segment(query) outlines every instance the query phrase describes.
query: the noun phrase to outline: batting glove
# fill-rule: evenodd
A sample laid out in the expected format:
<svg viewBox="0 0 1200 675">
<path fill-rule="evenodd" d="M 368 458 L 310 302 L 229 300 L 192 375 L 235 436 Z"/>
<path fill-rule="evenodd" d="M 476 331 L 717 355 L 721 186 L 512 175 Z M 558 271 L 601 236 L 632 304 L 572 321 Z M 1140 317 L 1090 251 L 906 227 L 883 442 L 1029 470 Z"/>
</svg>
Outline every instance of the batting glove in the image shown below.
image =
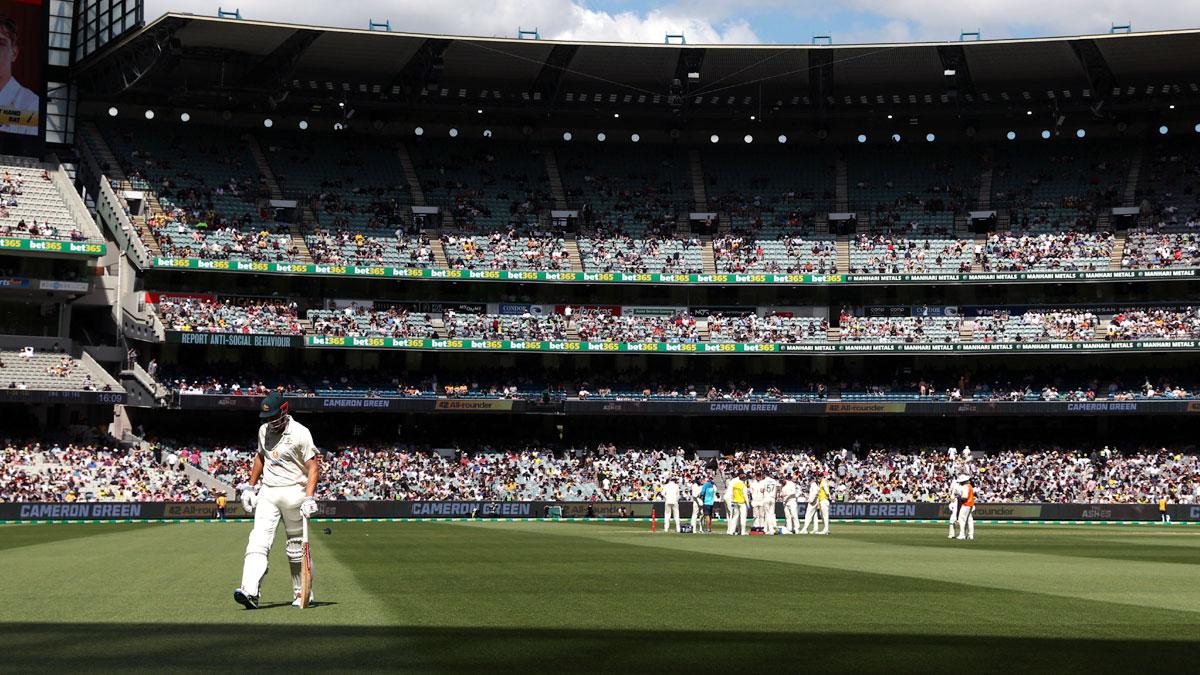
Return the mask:
<svg viewBox="0 0 1200 675">
<path fill-rule="evenodd" d="M 303 518 L 308 518 L 315 514 L 318 509 L 318 505 L 314 498 L 310 496 L 311 497 L 306 497 L 300 506 L 300 512 Z"/>
<path fill-rule="evenodd" d="M 242 494 L 242 503 L 247 514 L 253 514 L 257 501 L 257 495 L 255 489 L 252 487 L 246 489 Z"/>
</svg>

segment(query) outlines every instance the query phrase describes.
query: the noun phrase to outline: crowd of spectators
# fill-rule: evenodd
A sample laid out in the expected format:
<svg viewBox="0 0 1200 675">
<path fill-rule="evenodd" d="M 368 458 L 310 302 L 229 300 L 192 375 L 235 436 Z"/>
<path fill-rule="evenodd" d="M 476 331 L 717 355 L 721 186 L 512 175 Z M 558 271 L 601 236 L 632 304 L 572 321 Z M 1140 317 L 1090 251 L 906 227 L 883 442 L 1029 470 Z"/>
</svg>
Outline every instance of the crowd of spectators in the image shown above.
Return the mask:
<svg viewBox="0 0 1200 675">
<path fill-rule="evenodd" d="M 872 234 L 860 234 L 852 244 L 857 254 L 851 254 L 850 273 L 872 274 L 928 273 L 952 272 L 967 273 L 971 271 L 970 243 L 946 235 L 942 238 L 912 238 L 886 233 Z"/>
<path fill-rule="evenodd" d="M 963 449 L 898 448 L 855 444 L 855 450 L 837 449 L 822 453 L 795 447 L 761 448 L 703 457 L 680 449 L 618 449 L 615 445 L 602 443 L 594 450 L 567 450 L 532 447 L 506 449 L 483 447 L 470 453 L 451 449 L 438 451 L 407 446 L 351 446 L 323 452 L 319 498 L 351 500 L 484 500 L 647 501 L 661 499 L 661 488 L 668 480 L 691 483 L 713 476 L 719 485 L 738 472 L 760 472 L 780 480 L 809 480 L 819 471 L 829 471 L 834 500 L 857 502 L 941 502 L 947 500 L 949 485 L 958 473 L 973 475 L 982 502 L 1117 503 L 1149 503 L 1161 496 L 1177 503 L 1200 503 L 1200 459 L 1196 454 L 1162 448 L 1123 453 L 1108 447 L 1097 450 L 1070 448 L 1012 448 L 986 454 Z M 201 465 L 233 488 L 244 488 L 252 453 L 235 447 L 224 446 L 205 452 Z"/>
<path fill-rule="evenodd" d="M 432 326 L 432 319 L 428 314 L 411 312 L 406 309 L 393 307 L 386 310 L 376 310 L 356 305 L 334 310 L 309 310 L 308 316 L 312 323 L 313 333 L 317 335 L 359 337 L 384 337 L 400 339 L 417 338 L 422 339 L 439 337 Z"/>
<path fill-rule="evenodd" d="M 209 297 L 175 296 L 165 294 L 158 297 L 157 314 L 167 330 L 191 332 L 296 335 L 304 335 L 296 302 L 255 298 L 223 298 L 219 300 Z"/>
<path fill-rule="evenodd" d="M 714 261 L 717 273 L 825 274 L 838 274 L 836 240 L 803 235 L 794 231 L 789 231 L 766 240 L 757 235 L 737 233 L 720 236 L 713 240 Z"/>
<path fill-rule="evenodd" d="M 6 441 L 0 451 L 0 502 L 153 501 L 208 501 L 212 496 L 204 485 L 190 480 L 180 472 L 159 463 L 153 451 L 131 448 L 122 448 L 110 439 L 105 443 L 49 443 Z"/>
<path fill-rule="evenodd" d="M 1032 271 L 1038 270 L 1089 271 L 1107 267 L 1115 244 L 1115 238 L 1111 232 L 1068 231 L 1064 232 L 1013 231 L 992 233 L 988 237 L 984 246 L 976 246 L 975 258 L 985 271 L 994 272 Z"/>
<path fill-rule="evenodd" d="M 638 343 L 660 342 L 687 343 L 699 342 L 701 338 L 695 317 L 683 311 L 660 315 L 636 315 L 616 314 L 608 310 L 582 308 L 573 314 L 572 323 L 581 341 L 608 341 Z"/>
<path fill-rule="evenodd" d="M 381 234 L 384 230 L 356 229 L 336 225 L 328 229 L 316 228 L 305 240 L 315 263 L 340 265 L 399 264 L 409 267 L 420 268 L 432 267 L 434 260 L 431 240 L 422 233 L 411 235 L 405 233 L 404 229 L 398 229 L 389 236 Z"/>
<path fill-rule="evenodd" d="M 1137 229 L 1127 233 L 1122 259 L 1122 267 L 1129 269 L 1158 269 L 1172 267 L 1200 267 L 1200 222 L 1189 220 L 1184 230 Z"/>
<path fill-rule="evenodd" d="M 510 228 L 503 232 L 495 232 L 485 236 L 472 236 L 460 234 L 443 234 L 441 238 L 449 266 L 453 269 L 525 270 L 548 271 L 570 270 L 571 266 L 570 252 L 566 247 L 565 233 L 538 231 L 533 228 Z"/>
</svg>

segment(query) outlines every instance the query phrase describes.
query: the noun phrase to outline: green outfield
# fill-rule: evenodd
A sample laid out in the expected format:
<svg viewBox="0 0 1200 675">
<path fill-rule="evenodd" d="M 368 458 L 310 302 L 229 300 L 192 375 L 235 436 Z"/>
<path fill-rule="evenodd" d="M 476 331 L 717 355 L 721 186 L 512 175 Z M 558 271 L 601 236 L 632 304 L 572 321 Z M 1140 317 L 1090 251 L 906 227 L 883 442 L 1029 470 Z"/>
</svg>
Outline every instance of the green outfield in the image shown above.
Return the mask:
<svg viewBox="0 0 1200 675">
<path fill-rule="evenodd" d="M 4 636 L 0 672 L 125 670 L 352 671 L 383 670 L 485 672 L 672 672 L 821 671 L 952 672 L 1191 670 L 1200 658 L 1200 531 L 1175 527 L 978 526 L 976 542 L 947 541 L 943 526 L 910 524 L 876 525 L 835 523 L 833 535 L 758 537 L 650 533 L 646 524 L 560 523 L 334 523 L 313 538 L 317 607 L 293 610 L 281 540 L 276 545 L 260 611 L 245 611 L 230 598 L 239 578 L 248 523 L 0 525 L 0 628 Z"/>
</svg>

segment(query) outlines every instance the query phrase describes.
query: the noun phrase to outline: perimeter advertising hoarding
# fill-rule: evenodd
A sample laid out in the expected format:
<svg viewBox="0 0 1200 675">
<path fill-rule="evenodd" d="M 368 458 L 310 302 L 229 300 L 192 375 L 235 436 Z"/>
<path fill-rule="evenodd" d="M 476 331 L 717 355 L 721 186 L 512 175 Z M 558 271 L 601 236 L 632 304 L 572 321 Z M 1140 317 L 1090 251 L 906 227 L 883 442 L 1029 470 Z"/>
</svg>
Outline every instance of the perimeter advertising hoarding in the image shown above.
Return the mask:
<svg viewBox="0 0 1200 675">
<path fill-rule="evenodd" d="M 48 33 L 48 0 L 0 0 L 0 132 L 25 137 L 41 138 L 46 81 L 45 77 Z"/>
<path fill-rule="evenodd" d="M 288 397 L 290 409 L 297 412 L 459 412 L 463 413 L 504 411 L 521 412 L 526 410 L 528 402 L 524 401 L 482 399 L 483 400 L 465 399 L 441 400 L 430 398 L 307 397 Z M 179 408 L 187 410 L 212 410 L 257 411 L 261 396 L 248 395 L 181 394 L 178 397 Z"/>
<path fill-rule="evenodd" d="M 595 517 L 620 517 L 622 508 L 626 517 L 647 517 L 652 513 L 662 515 L 662 502 L 570 502 L 436 501 L 324 501 L 320 502 L 317 518 L 544 518 L 550 506 L 562 506 L 564 517 L 586 517 L 589 505 Z M 0 520 L 10 520 L 208 519 L 215 515 L 213 502 L 77 503 L 0 503 Z M 1158 521 L 1157 506 L 1149 504 L 980 504 L 975 511 L 977 520 L 1021 520 Z M 832 519 L 898 519 L 945 520 L 948 516 L 946 505 L 936 503 L 855 503 L 831 503 Z M 1192 522 L 1200 520 L 1200 506 L 1172 504 L 1168 510 L 1174 522 Z M 239 503 L 231 498 L 225 515 L 231 518 L 247 518 Z M 683 502 L 680 507 L 682 517 L 690 517 L 691 503 Z M 777 504 L 776 516 L 783 517 L 782 504 Z"/>
</svg>

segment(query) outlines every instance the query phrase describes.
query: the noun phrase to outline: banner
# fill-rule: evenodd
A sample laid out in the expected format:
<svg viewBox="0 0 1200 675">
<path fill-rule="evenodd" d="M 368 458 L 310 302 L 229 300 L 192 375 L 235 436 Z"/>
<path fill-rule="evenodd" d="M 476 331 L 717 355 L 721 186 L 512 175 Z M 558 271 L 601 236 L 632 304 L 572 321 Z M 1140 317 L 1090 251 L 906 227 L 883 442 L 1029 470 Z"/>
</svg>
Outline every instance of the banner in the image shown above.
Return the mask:
<svg viewBox="0 0 1200 675">
<path fill-rule="evenodd" d="M 166 331 L 166 342 L 193 345 L 239 346 L 260 347 L 301 347 L 305 344 L 302 336 L 253 334 Z"/>
<path fill-rule="evenodd" d="M 513 411 L 515 401 L 506 399 L 437 399 L 434 410 L 446 412 L 452 411 L 459 412 L 484 412 Z"/>
<path fill-rule="evenodd" d="M 447 280 L 640 284 L 785 285 L 841 284 L 884 285 L 903 283 L 921 284 L 950 282 L 971 283 L 1071 281 L 1144 280 L 1194 278 L 1200 275 L 1200 269 L 1180 269 L 1080 272 L 1043 272 L 944 274 L 858 274 L 854 275 L 784 274 L 675 274 L 594 272 L 419 269 L 385 266 L 359 266 L 188 259 L 157 257 L 152 261 L 155 268 L 294 275 Z"/>
<path fill-rule="evenodd" d="M 124 390 L 116 391 L 45 390 L 24 390 L 13 388 L 0 388 L 0 402 L 11 403 L 38 403 L 61 404 L 102 405 L 121 405 L 127 403 L 127 394 Z"/>
<path fill-rule="evenodd" d="M 106 244 L 99 242 L 84 242 L 18 238 L 12 237 L 0 237 L 0 249 L 39 252 L 46 252 L 92 256 L 103 256 L 106 251 Z M 0 107 L 0 117 L 5 113 Z M 4 126 L 0 123 L 0 134 Z M 0 35 L 4 34 L 0 28 Z"/>
<path fill-rule="evenodd" d="M 464 338 L 442 339 L 329 336 L 309 336 L 295 339 L 308 347 L 399 349 L 438 351 L 615 352 L 700 354 L 765 353 L 974 353 L 1009 352 L 1055 353 L 1062 352 L 1167 351 L 1200 350 L 1200 340 L 1159 340 L 1099 342 L 986 343 L 773 343 L 681 342 L 633 343 L 594 341 L 489 340 Z M 195 337 L 193 344 L 219 344 Z M 168 340 L 174 342 L 188 342 L 169 336 Z M 261 346 L 287 346 L 280 344 L 265 344 Z"/>
<path fill-rule="evenodd" d="M 371 518 L 546 518 L 551 507 L 561 507 L 564 518 L 648 518 L 652 514 L 662 517 L 663 502 L 445 501 L 320 501 L 315 518 Z M 76 502 L 72 503 L 0 503 L 0 521 L 38 521 L 136 519 L 211 519 L 215 517 L 215 502 Z M 1128 521 L 1155 522 L 1161 518 L 1155 504 L 1015 504 L 981 504 L 976 507 L 975 520 L 1024 521 Z M 934 503 L 847 503 L 835 502 L 830 504 L 831 519 L 945 521 L 948 517 L 947 505 Z M 1167 508 L 1173 522 L 1200 522 L 1200 506 L 1172 504 Z M 249 518 L 234 495 L 229 495 L 226 518 Z M 680 516 L 690 518 L 692 505 L 689 499 L 680 502 Z M 782 519 L 783 503 L 776 503 L 775 516 Z M 725 515 L 724 505 L 718 505 L 716 517 Z M 800 504 L 802 519 L 806 505 Z"/>
<path fill-rule="evenodd" d="M 529 402 L 525 401 L 487 399 L 444 399 L 404 397 L 297 396 L 288 395 L 287 399 L 291 410 L 297 412 L 459 412 L 463 413 L 505 411 L 522 412 L 528 409 Z M 212 410 L 257 411 L 262 397 L 247 395 L 179 394 L 177 398 L 178 408 L 186 410 Z"/>
</svg>

